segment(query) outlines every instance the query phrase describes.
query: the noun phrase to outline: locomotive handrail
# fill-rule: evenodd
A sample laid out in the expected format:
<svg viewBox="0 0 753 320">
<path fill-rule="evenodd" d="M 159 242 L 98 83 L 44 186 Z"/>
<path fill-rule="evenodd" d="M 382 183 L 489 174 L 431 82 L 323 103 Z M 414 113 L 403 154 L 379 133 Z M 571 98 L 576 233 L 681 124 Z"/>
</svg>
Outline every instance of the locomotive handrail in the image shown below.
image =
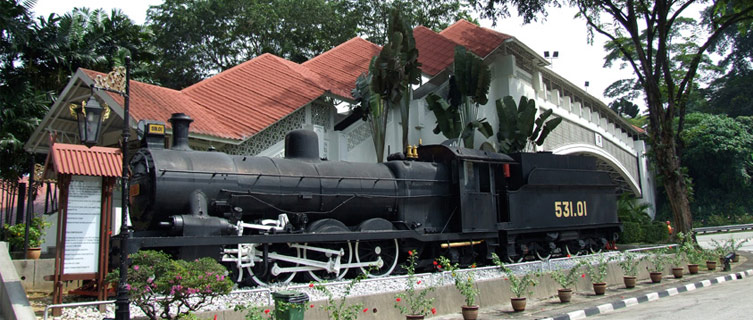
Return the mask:
<svg viewBox="0 0 753 320">
<path fill-rule="evenodd" d="M 450 182 L 450 180 L 444 179 L 415 179 L 395 178 L 373 177 L 364 177 L 330 176 L 318 176 L 296 175 L 273 174 L 261 173 L 249 173 L 227 172 L 201 171 L 185 170 L 163 169 L 158 170 L 163 174 L 170 172 L 215 175 L 227 175 L 250 176 L 266 176 L 273 177 L 296 178 L 303 178 L 328 179 L 347 180 L 374 180 L 378 181 L 382 180 L 387 181 L 422 182 Z"/>
<path fill-rule="evenodd" d="M 753 224 L 740 224 L 738 225 L 730 225 L 720 226 L 706 227 L 694 228 L 693 231 L 697 233 L 701 233 L 702 234 L 711 232 L 734 231 L 732 230 L 739 231 L 753 229 Z"/>
</svg>

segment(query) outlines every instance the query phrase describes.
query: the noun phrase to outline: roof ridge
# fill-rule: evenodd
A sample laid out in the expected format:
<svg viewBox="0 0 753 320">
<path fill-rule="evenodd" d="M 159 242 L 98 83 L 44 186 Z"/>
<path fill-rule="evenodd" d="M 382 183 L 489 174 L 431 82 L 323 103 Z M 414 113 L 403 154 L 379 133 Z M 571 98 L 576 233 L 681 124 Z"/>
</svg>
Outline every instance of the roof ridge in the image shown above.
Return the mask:
<svg viewBox="0 0 753 320">
<path fill-rule="evenodd" d="M 353 42 L 363 42 L 371 45 L 377 48 L 382 48 L 378 45 L 360 37 L 361 36 L 356 36 L 326 51 L 302 63 L 302 65 L 306 65 L 312 63 L 321 59 L 333 53 L 338 49 L 347 45 Z"/>
</svg>

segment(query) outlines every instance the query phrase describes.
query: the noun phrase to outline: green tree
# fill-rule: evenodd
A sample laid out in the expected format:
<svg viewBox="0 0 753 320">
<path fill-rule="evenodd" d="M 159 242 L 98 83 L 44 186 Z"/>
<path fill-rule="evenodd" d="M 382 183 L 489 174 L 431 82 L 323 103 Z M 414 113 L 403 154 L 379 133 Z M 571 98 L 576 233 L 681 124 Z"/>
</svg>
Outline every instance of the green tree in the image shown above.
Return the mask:
<svg viewBox="0 0 753 320">
<path fill-rule="evenodd" d="M 688 173 L 693 179 L 695 194 L 692 207 L 697 218 L 705 218 L 714 214 L 731 215 L 745 213 L 753 203 L 748 195 L 753 191 L 753 134 L 749 132 L 751 128 L 737 120 L 723 115 L 715 115 L 700 113 L 692 113 L 687 115 L 687 126 L 681 137 L 686 141 L 686 147 L 682 155 L 683 164 L 688 168 Z"/>
<path fill-rule="evenodd" d="M 672 46 L 674 31 L 688 21 L 682 16 L 694 0 L 671 1 L 667 0 L 644 1 L 622 0 L 590 1 L 586 0 L 473 0 L 473 4 L 483 9 L 486 16 L 498 17 L 508 15 L 510 7 L 515 6 L 527 22 L 533 20 L 538 16 L 546 13 L 548 5 L 571 5 L 578 9 L 577 17 L 584 19 L 591 35 L 597 33 L 605 36 L 614 44 L 624 60 L 633 70 L 643 91 L 648 109 L 650 142 L 659 173 L 662 177 L 678 232 L 688 232 L 692 227 L 692 216 L 687 192 L 688 187 L 682 173 L 679 155 L 682 147 L 680 136 L 684 128 L 687 103 L 694 86 L 697 72 L 706 52 L 728 27 L 753 19 L 753 2 L 740 0 L 714 0 L 709 3 L 708 36 L 704 38 L 697 38 L 700 45 L 694 46 L 688 43 L 679 52 Z M 682 59 L 672 59 L 681 54 Z M 682 67 L 673 65 L 679 61 Z"/>
</svg>

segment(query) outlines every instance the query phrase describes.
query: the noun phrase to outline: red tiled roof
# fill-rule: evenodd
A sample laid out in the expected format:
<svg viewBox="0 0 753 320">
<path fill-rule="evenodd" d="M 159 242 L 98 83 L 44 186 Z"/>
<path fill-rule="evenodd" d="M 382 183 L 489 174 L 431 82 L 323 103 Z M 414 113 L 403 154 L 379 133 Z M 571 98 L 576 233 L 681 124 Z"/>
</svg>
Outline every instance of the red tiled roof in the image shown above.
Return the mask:
<svg viewBox="0 0 753 320">
<path fill-rule="evenodd" d="M 434 76 L 449 66 L 453 62 L 454 56 L 454 49 L 458 44 L 447 38 L 423 26 L 419 26 L 413 29 L 416 46 L 419 52 L 418 60 L 421 64 L 421 68 L 424 73 Z"/>
<path fill-rule="evenodd" d="M 122 155 L 120 150 L 115 148 L 97 147 L 88 148 L 83 145 L 73 145 L 69 144 L 55 143 L 52 147 L 49 157 L 52 157 L 52 163 L 57 174 L 85 175 L 92 176 L 118 177 L 122 176 Z"/>
<path fill-rule="evenodd" d="M 221 130 L 217 130 L 223 126 L 202 107 L 194 102 L 187 96 L 176 90 L 171 89 L 132 80 L 130 84 L 131 95 L 129 111 L 131 117 L 137 120 L 147 119 L 165 121 L 168 127 L 171 125 L 166 120 L 170 118 L 172 113 L 181 112 L 188 114 L 195 120 L 192 124 L 191 131 L 196 133 L 235 139 L 241 138 L 237 134 L 229 133 L 225 133 Z M 88 76 L 93 79 L 98 75 L 106 75 L 102 73 L 82 68 L 81 70 Z M 124 102 L 121 96 L 114 93 L 108 93 L 114 99 L 122 106 Z"/>
<path fill-rule="evenodd" d="M 472 23 L 465 20 L 460 20 L 439 33 L 441 35 L 465 47 L 481 57 L 484 58 L 495 49 L 501 45 L 503 41 L 512 37 L 506 34 L 500 33 L 490 29 L 480 27 Z"/>
<path fill-rule="evenodd" d="M 380 52 L 381 47 L 359 37 L 355 37 L 340 45 L 326 52 L 301 64 L 312 71 L 318 73 L 325 81 L 320 84 L 334 94 L 344 98 L 351 98 L 351 92 L 355 86 L 355 81 L 360 74 L 367 72 L 372 57 Z"/>
<path fill-rule="evenodd" d="M 309 71 L 295 63 L 270 54 L 264 54 L 182 90 L 181 91 L 203 107 L 224 125 L 221 129 L 226 134 L 240 134 L 244 139 L 260 131 L 322 95 L 326 92 L 319 84 L 322 80 L 317 74 Z"/>
<path fill-rule="evenodd" d="M 367 71 L 371 58 L 381 50 L 379 46 L 360 38 L 356 37 L 302 64 L 298 64 L 270 54 L 264 54 L 179 91 L 131 80 L 131 115 L 135 120 L 152 119 L 165 121 L 175 112 L 184 112 L 194 119 L 190 132 L 235 140 L 245 140 L 328 92 L 349 99 L 357 77 Z M 438 34 L 427 28 L 420 26 L 413 29 L 423 73 L 434 76 L 452 64 L 455 45 L 462 45 L 483 58 L 510 36 L 477 26 L 465 20 L 461 20 Z M 93 78 L 102 73 L 89 70 L 83 70 L 87 76 Z M 122 103 L 121 96 L 109 93 L 117 102 Z"/>
</svg>

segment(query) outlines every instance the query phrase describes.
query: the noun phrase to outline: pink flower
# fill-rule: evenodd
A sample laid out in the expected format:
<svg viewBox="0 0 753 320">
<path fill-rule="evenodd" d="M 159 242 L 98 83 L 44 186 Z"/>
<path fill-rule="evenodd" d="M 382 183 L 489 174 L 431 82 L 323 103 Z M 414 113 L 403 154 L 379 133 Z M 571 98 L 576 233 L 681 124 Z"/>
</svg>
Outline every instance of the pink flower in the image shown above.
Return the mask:
<svg viewBox="0 0 753 320">
<path fill-rule="evenodd" d="M 131 285 L 130 284 L 126 284 L 125 286 L 126 290 L 130 291 L 131 289 Z"/>
<path fill-rule="evenodd" d="M 140 267 L 138 265 L 134 265 L 133 268 L 135 271 L 138 271 Z"/>
</svg>

